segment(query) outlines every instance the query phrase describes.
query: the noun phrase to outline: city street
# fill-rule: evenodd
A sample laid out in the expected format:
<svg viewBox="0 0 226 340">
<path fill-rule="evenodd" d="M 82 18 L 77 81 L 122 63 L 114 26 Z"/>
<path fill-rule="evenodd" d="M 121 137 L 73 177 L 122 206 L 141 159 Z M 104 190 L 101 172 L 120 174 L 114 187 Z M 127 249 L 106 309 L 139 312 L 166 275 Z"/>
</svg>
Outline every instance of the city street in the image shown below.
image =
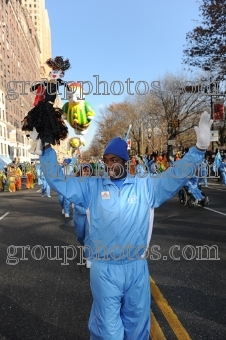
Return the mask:
<svg viewBox="0 0 226 340">
<path fill-rule="evenodd" d="M 76 239 L 72 223 L 65 223 L 56 193 L 51 192 L 51 198 L 41 197 L 37 184 L 34 189 L 13 193 L 1 192 L 0 219 L 0 306 L 0 340 L 30 339 L 89 340 L 88 321 L 92 300 L 89 284 L 89 270 L 82 263 L 81 255 L 82 251 Z M 226 188 L 213 178 L 203 190 L 209 196 L 210 204 L 204 208 L 198 207 L 189 208 L 180 205 L 177 195 L 156 210 L 154 226 L 148 257 L 152 290 L 152 339 L 181 339 L 226 340 L 226 293 L 225 289 L 226 275 L 226 207 L 225 202 Z"/>
</svg>

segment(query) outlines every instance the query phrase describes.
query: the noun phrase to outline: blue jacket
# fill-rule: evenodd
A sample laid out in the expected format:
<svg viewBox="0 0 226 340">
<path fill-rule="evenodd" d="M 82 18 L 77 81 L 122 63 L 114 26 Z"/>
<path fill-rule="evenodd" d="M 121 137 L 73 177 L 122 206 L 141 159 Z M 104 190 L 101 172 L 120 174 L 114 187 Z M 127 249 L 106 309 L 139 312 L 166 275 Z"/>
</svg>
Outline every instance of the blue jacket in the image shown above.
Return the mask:
<svg viewBox="0 0 226 340">
<path fill-rule="evenodd" d="M 226 172 L 226 162 L 222 161 L 219 168 L 220 172 Z"/>
<path fill-rule="evenodd" d="M 40 158 L 44 174 L 51 188 L 65 197 L 75 205 L 83 207 L 86 212 L 87 222 L 82 224 L 86 227 L 85 236 L 85 242 L 86 251 L 91 259 L 112 261 L 115 263 L 140 259 L 145 256 L 151 237 L 153 225 L 154 209 L 158 207 L 177 193 L 181 187 L 185 185 L 189 177 L 193 177 L 197 169 L 197 163 L 202 163 L 204 151 L 200 151 L 194 146 L 182 159 L 174 163 L 174 166 L 160 174 L 153 176 L 149 174 L 145 177 L 141 178 L 137 176 L 134 177 L 128 176 L 119 190 L 118 188 L 110 178 L 97 178 L 93 176 L 89 178 L 85 178 L 65 176 L 59 168 L 55 152 L 52 148 L 46 149 Z"/>
</svg>

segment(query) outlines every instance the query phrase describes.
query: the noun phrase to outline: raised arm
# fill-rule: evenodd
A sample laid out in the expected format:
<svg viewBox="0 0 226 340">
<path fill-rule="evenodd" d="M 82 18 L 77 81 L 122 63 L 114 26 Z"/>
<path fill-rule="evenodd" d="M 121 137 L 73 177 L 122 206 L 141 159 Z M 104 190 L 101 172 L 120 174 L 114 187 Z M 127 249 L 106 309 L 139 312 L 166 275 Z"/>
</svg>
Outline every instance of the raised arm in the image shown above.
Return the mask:
<svg viewBox="0 0 226 340">
<path fill-rule="evenodd" d="M 152 177 L 148 177 L 146 180 L 146 193 L 148 200 L 152 208 L 158 207 L 177 193 L 183 185 L 185 185 L 189 178 L 195 175 L 199 165 L 202 163 L 206 149 L 209 147 L 210 141 L 210 128 L 212 124 L 212 119 L 211 121 L 210 116 L 207 112 L 203 112 L 201 116 L 199 126 L 195 127 L 197 138 L 197 142 L 195 147 L 190 148 L 189 152 L 180 160 L 173 163 L 173 166 L 169 168 L 164 172 L 156 176 Z"/>
<path fill-rule="evenodd" d="M 41 167 L 44 175 L 48 183 L 53 190 L 62 195 L 69 200 L 69 201 L 82 206 L 85 208 L 89 205 L 90 193 L 90 179 L 86 179 L 86 180 L 75 177 L 73 175 L 65 175 L 57 161 L 56 153 L 54 149 L 50 145 L 46 145 L 44 151 L 43 149 L 43 154 L 40 158 Z"/>
</svg>

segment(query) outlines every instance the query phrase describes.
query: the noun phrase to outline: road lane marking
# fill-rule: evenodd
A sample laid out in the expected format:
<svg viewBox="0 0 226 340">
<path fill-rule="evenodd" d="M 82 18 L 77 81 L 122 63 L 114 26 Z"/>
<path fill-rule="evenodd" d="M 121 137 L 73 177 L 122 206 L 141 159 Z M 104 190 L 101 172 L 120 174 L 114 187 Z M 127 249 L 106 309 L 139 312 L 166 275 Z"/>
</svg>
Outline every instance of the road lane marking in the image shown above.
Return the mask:
<svg viewBox="0 0 226 340">
<path fill-rule="evenodd" d="M 1 220 L 2 219 L 10 213 L 8 212 L 7 212 L 1 216 L 0 219 Z"/>
<path fill-rule="evenodd" d="M 190 336 L 180 322 L 178 318 L 162 294 L 152 278 L 150 278 L 151 284 L 151 293 L 157 304 L 160 309 L 171 327 L 178 340 L 191 340 Z"/>
<path fill-rule="evenodd" d="M 209 210 L 222 215 L 226 216 L 226 214 L 216 210 L 210 208 L 204 207 L 204 209 Z"/>
<path fill-rule="evenodd" d="M 161 328 L 160 328 L 159 324 L 156 319 L 153 313 L 151 311 L 151 330 L 150 332 L 151 340 L 166 340 L 166 339 L 163 333 Z"/>
<path fill-rule="evenodd" d="M 220 187 L 220 186 L 216 188 L 217 187 L 212 187 L 208 186 L 209 189 L 220 191 L 225 191 L 225 188 L 224 187 Z"/>
</svg>

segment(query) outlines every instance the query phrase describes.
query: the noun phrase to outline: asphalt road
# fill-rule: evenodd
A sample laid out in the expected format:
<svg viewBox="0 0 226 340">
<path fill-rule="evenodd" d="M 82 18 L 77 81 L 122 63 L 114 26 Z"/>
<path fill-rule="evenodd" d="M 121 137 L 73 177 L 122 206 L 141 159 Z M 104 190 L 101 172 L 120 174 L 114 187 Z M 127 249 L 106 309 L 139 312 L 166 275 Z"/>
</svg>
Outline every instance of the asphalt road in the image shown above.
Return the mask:
<svg viewBox="0 0 226 340">
<path fill-rule="evenodd" d="M 70 223 L 66 225 L 55 193 L 51 192 L 52 198 L 42 197 L 36 188 L 14 193 L 0 193 L 0 340 L 30 339 L 89 340 L 89 334 L 87 326 L 92 300 L 89 284 L 89 269 L 82 265 L 73 228 Z M 226 292 L 225 288 L 226 276 L 226 189 L 214 180 L 204 190 L 209 197 L 210 203 L 207 209 L 182 207 L 176 196 L 156 210 L 153 233 L 148 258 L 151 278 L 162 295 L 156 299 L 153 289 L 152 310 L 162 332 L 167 340 L 176 339 L 185 340 L 184 334 L 188 334 L 188 339 L 219 340 L 226 340 Z M 213 246 L 208 257 L 203 246 Z M 69 256 L 74 255 L 75 259 L 66 261 L 65 256 L 67 250 Z M 78 250 L 77 257 L 73 252 L 73 248 Z M 172 309 L 169 313 L 166 303 Z M 175 321 L 176 317 L 182 328 Z M 153 340 L 158 338 L 154 333 Z M 162 302 L 163 297 L 166 304 Z"/>
</svg>

